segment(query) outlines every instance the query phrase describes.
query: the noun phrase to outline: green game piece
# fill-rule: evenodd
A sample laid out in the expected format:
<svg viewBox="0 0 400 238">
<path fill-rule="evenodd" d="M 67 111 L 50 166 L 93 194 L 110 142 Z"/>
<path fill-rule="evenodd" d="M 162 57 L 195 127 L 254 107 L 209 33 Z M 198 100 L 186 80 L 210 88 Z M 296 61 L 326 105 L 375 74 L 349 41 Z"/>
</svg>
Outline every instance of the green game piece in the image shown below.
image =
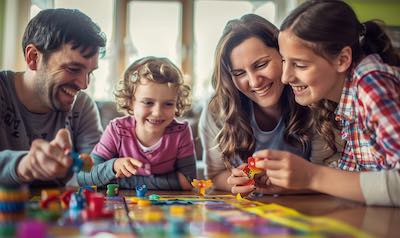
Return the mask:
<svg viewBox="0 0 400 238">
<path fill-rule="evenodd" d="M 150 195 L 149 196 L 149 200 L 159 200 L 160 198 L 160 196 L 156 194 L 152 194 Z"/>
<path fill-rule="evenodd" d="M 106 192 L 107 196 L 111 197 L 116 196 L 118 196 L 118 191 L 119 185 L 117 184 L 108 184 L 107 186 L 107 190 Z"/>
</svg>

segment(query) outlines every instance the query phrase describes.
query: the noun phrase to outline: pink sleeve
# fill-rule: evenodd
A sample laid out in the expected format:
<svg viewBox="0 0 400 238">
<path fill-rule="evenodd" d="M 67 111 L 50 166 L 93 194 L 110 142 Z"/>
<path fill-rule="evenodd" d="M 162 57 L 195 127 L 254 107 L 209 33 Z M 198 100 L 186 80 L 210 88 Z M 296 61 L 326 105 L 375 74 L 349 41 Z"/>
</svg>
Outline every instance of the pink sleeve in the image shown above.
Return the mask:
<svg viewBox="0 0 400 238">
<path fill-rule="evenodd" d="M 178 153 L 177 158 L 184 158 L 189 156 L 193 156 L 195 154 L 194 147 L 194 142 L 192 132 L 189 123 L 184 123 L 186 124 L 186 128 L 181 132 L 180 138 L 178 144 Z"/>
<path fill-rule="evenodd" d="M 117 143 L 118 145 L 118 134 L 116 130 L 116 127 L 113 122 L 110 122 L 107 126 L 104 132 L 101 137 L 99 143 L 95 146 L 93 151 L 91 152 L 107 160 L 111 159 L 118 156 Z"/>
</svg>

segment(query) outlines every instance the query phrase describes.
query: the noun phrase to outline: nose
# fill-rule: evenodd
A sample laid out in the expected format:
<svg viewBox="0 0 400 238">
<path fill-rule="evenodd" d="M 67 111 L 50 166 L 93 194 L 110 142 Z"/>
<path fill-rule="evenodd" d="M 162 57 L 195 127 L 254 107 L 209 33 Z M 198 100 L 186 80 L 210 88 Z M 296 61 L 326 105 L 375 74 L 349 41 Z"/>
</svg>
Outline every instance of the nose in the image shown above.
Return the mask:
<svg viewBox="0 0 400 238">
<path fill-rule="evenodd" d="M 156 104 L 153 108 L 152 114 L 155 116 L 159 116 L 162 115 L 162 105 L 158 104 Z"/>
<path fill-rule="evenodd" d="M 80 89 L 83 90 L 87 89 L 88 85 L 90 81 L 90 75 L 84 74 L 86 75 L 82 75 L 77 81 L 77 84 Z"/>
<path fill-rule="evenodd" d="M 249 72 L 248 75 L 249 86 L 252 88 L 259 88 L 257 87 L 261 86 L 262 82 L 262 77 L 260 77 L 257 73 L 251 72 Z"/>
<path fill-rule="evenodd" d="M 282 75 L 281 79 L 282 83 L 287 84 L 291 82 L 292 80 L 293 82 L 293 78 L 292 69 L 290 67 L 288 63 L 283 63 L 282 66 Z"/>
</svg>

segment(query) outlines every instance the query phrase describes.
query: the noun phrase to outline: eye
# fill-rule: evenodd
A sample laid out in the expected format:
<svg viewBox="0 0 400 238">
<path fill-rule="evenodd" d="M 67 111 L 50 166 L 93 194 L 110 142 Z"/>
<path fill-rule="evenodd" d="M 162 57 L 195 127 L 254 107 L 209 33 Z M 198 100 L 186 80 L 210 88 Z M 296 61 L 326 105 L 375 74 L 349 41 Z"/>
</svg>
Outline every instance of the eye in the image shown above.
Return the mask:
<svg viewBox="0 0 400 238">
<path fill-rule="evenodd" d="M 299 63 L 295 63 L 292 65 L 296 68 L 303 69 L 307 68 L 307 65 L 306 65 Z"/>
<path fill-rule="evenodd" d="M 245 73 L 245 71 L 241 71 L 237 70 L 239 71 L 232 71 L 231 73 L 233 77 L 240 77 L 244 75 Z"/>
<path fill-rule="evenodd" d="M 154 102 L 145 100 L 141 101 L 142 104 L 146 106 L 150 106 L 154 105 Z"/>
<path fill-rule="evenodd" d="M 174 107 L 175 105 L 175 103 L 173 102 L 167 102 L 166 101 L 165 106 L 170 107 Z"/>
<path fill-rule="evenodd" d="M 69 66 L 68 68 L 67 66 L 67 71 L 69 71 L 71 73 L 79 73 L 81 70 L 81 68 L 77 67 L 73 67 Z"/>
<path fill-rule="evenodd" d="M 260 69 L 258 68 L 263 68 L 269 63 L 266 61 L 262 61 L 264 62 L 257 63 L 255 66 L 255 68 Z"/>
</svg>

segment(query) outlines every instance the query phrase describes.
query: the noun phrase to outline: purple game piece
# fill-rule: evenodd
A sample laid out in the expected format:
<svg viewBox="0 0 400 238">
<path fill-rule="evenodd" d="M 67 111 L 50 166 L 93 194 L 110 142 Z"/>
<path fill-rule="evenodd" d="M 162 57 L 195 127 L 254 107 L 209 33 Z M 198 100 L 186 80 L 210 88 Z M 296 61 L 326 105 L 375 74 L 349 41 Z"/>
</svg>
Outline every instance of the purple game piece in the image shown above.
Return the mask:
<svg viewBox="0 0 400 238">
<path fill-rule="evenodd" d="M 28 220 L 19 223 L 17 231 L 17 238 L 46 238 L 47 236 L 47 225 L 44 223 L 39 221 L 33 220 Z"/>
</svg>

